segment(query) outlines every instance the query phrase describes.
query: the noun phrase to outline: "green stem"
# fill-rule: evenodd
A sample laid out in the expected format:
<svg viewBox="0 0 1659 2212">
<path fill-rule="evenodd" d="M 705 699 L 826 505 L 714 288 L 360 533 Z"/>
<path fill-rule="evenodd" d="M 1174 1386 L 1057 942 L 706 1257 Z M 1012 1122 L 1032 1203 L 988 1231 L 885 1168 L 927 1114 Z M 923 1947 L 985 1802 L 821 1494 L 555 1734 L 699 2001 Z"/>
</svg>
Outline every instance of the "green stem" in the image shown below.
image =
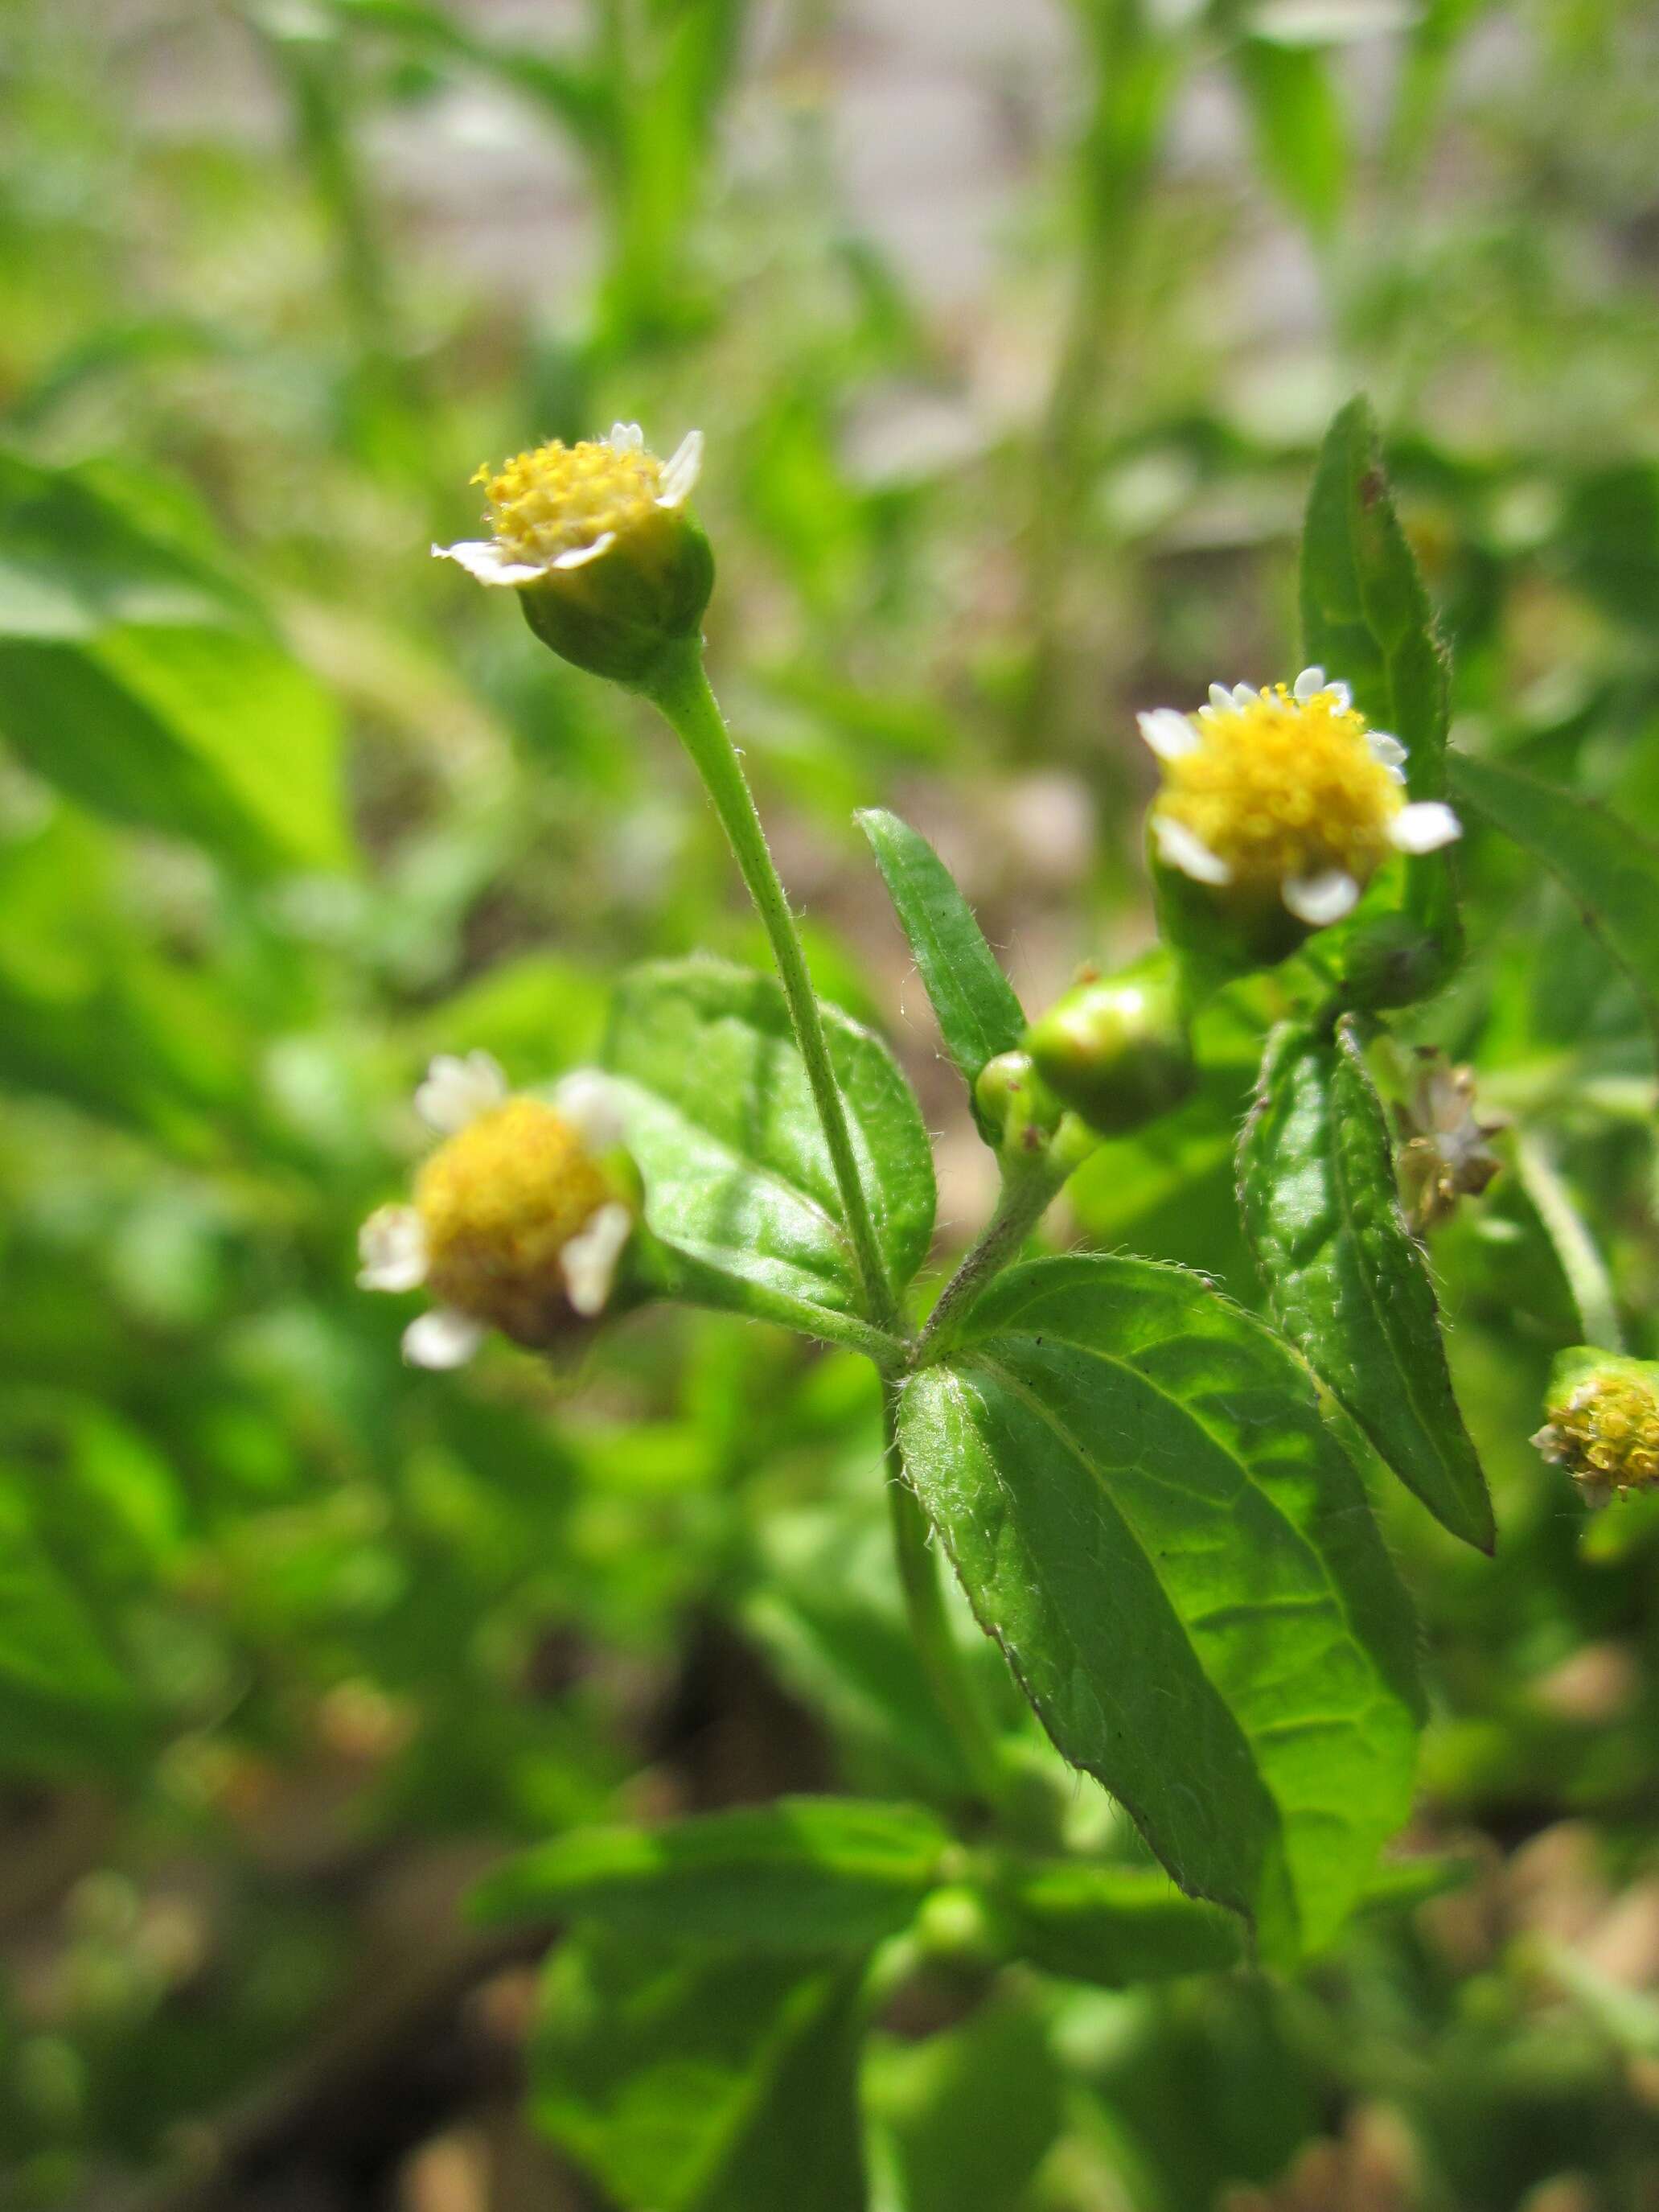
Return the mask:
<svg viewBox="0 0 1659 2212">
<path fill-rule="evenodd" d="M 977 1243 L 968 1253 L 940 1296 L 917 1343 L 913 1364 L 928 1364 L 944 1354 L 953 1333 L 988 1281 L 1010 1261 L 1064 1182 L 1070 1170 L 1045 1159 L 1032 1162 L 1005 1182 L 994 1213 Z"/>
<path fill-rule="evenodd" d="M 924 1672 L 939 1707 L 949 1724 L 975 1788 L 989 1808 L 1000 1806 L 1007 1796 L 1007 1779 L 992 1730 L 966 1675 L 947 1614 L 927 1518 L 905 1472 L 897 1439 L 897 1412 L 900 1386 L 890 1379 L 884 1384 L 884 1462 L 896 1558 L 910 1629 Z"/>
<path fill-rule="evenodd" d="M 1613 1289 L 1605 1262 L 1553 1161 L 1534 1137 L 1516 1132 L 1512 1152 L 1519 1178 L 1554 1249 L 1577 1311 L 1583 1342 L 1619 1353 L 1626 1350 Z"/>
<path fill-rule="evenodd" d="M 684 744 L 721 822 L 744 881 L 768 935 L 828 1148 L 865 1297 L 867 1316 L 878 1328 L 890 1333 L 899 1326 L 899 1310 L 881 1255 L 820 1012 L 791 908 L 771 856 L 765 833 L 735 745 L 705 675 L 700 646 L 694 641 L 665 656 L 642 687 Z"/>
</svg>

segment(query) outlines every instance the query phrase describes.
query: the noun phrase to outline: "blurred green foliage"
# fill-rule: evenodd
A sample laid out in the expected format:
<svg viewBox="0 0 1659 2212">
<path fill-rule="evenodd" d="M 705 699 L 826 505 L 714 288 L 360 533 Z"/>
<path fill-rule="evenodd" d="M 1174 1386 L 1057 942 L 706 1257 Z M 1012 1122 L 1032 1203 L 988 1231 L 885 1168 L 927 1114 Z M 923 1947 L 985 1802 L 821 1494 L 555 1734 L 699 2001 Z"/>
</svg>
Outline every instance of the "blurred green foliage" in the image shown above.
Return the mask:
<svg viewBox="0 0 1659 2212">
<path fill-rule="evenodd" d="M 526 2032 L 519 1979 L 547 1933 L 471 1927 L 459 1899 L 500 1851 L 586 1827 L 824 1790 L 957 1806 L 971 1790 L 910 1648 L 887 1554 L 875 1379 L 855 1359 L 720 1315 L 643 1314 L 563 1373 L 497 1345 L 463 1381 L 405 1369 L 395 1310 L 353 1288 L 357 1222 L 402 1187 L 419 1139 L 408 1098 L 433 1051 L 487 1048 L 531 1084 L 596 1055 L 617 973 L 641 958 L 763 957 L 688 772 L 641 712 L 553 659 L 424 549 L 468 531 L 478 461 L 623 416 L 709 438 L 702 509 L 720 559 L 710 646 L 828 996 L 895 1039 L 934 1126 L 967 1126 L 852 810 L 891 803 L 939 842 L 1034 1010 L 1087 957 L 1148 942 L 1134 708 L 1293 670 L 1296 529 L 1324 419 L 1361 383 L 1378 402 L 1406 527 L 1454 653 L 1453 725 L 1485 829 L 1463 850 L 1473 960 L 1409 1029 L 1464 1060 L 1597 1239 L 1631 1350 L 1656 1356 L 1651 880 L 1587 809 L 1565 889 L 1528 860 L 1540 779 L 1648 824 L 1659 809 L 1658 24 L 1643 0 L 1422 0 L 1413 7 L 1103 0 L 931 17 L 827 0 L 592 0 L 550 11 L 386 0 L 111 7 L 12 0 L 0 33 L 0 2200 L 2 2203 L 416 2206 L 429 2138 L 452 2139 L 484 2206 L 606 2203 L 508 2120 L 527 2045 L 541 2122 L 619 2204 L 854 2207 L 861 2126 L 878 2212 L 1249 2212 L 1311 2205 L 1637 2212 L 1659 2203 L 1659 1512 L 1650 1498 L 1587 1518 L 1528 1443 L 1553 1354 L 1582 1332 L 1535 1176 L 1510 1169 L 1434 1236 L 1455 1384 L 1498 1505 L 1496 1559 L 1458 1546 L 1392 1486 L 1376 1500 L 1419 1608 L 1432 1699 L 1413 1843 L 1471 1863 L 1463 1888 L 1383 1897 L 1294 1982 L 1232 1970 L 1091 1782 L 1065 1788 L 1065 1836 L 1107 1880 L 1044 1944 L 1006 1869 L 934 1866 L 862 2045 L 844 1969 L 655 1952 L 594 1920 L 556 1952 L 545 2017 Z M 1068 1194 L 1077 1241 L 1200 1266 L 1260 1305 L 1232 1204 L 1232 1146 L 1260 1048 L 1249 1004 L 1210 1010 L 1200 1091 L 1150 1136 L 1109 1143 Z M 967 271 L 930 264 L 927 168 L 887 159 L 939 84 L 973 106 L 995 191 Z M 1065 1779 L 986 1644 L 969 1661 L 1037 1784 Z M 945 1146 L 941 1251 L 984 1207 L 980 1156 Z M 1572 903 L 1623 860 L 1635 884 L 1601 940 Z"/>
</svg>

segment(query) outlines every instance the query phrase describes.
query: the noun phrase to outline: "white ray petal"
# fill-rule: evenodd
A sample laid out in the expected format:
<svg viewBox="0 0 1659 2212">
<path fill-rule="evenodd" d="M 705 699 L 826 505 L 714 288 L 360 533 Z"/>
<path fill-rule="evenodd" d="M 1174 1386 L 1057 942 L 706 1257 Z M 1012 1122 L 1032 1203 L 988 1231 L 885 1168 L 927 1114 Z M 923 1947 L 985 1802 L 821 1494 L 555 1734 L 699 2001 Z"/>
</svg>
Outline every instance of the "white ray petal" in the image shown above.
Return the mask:
<svg viewBox="0 0 1659 2212">
<path fill-rule="evenodd" d="M 1373 757 L 1382 765 L 1396 769 L 1403 765 L 1407 757 L 1407 749 L 1398 738 L 1387 732 L 1373 730 L 1366 732 L 1365 742 Z"/>
<path fill-rule="evenodd" d="M 1212 885 L 1225 885 L 1232 878 L 1230 866 L 1182 824 L 1169 817 L 1152 815 L 1151 826 L 1162 860 L 1194 879 Z"/>
<path fill-rule="evenodd" d="M 1436 850 L 1462 836 L 1462 823 L 1449 805 L 1439 801 L 1422 801 L 1405 805 L 1394 817 L 1389 825 L 1389 837 L 1398 850 L 1418 855 Z"/>
<path fill-rule="evenodd" d="M 616 541 L 616 532 L 609 531 L 603 532 L 588 545 L 570 550 L 556 556 L 550 565 L 553 569 L 562 571 L 573 570 L 586 565 L 604 555 Z"/>
<path fill-rule="evenodd" d="M 454 1309 L 439 1307 L 418 1317 L 404 1332 L 402 1341 L 404 1357 L 409 1364 L 432 1370 L 448 1370 L 465 1364 L 476 1352 L 485 1333 L 483 1325 Z"/>
<path fill-rule="evenodd" d="M 644 441 L 642 429 L 639 424 L 617 422 L 613 424 L 606 441 L 618 454 L 642 450 Z"/>
<path fill-rule="evenodd" d="M 631 1232 L 634 1219 L 628 1206 L 614 1201 L 599 1206 L 581 1231 L 565 1244 L 559 1255 L 570 1305 L 580 1316 L 591 1318 L 602 1311 L 609 1297 L 617 1261 Z"/>
<path fill-rule="evenodd" d="M 702 431 L 695 429 L 688 433 L 663 469 L 656 504 L 670 510 L 685 504 L 701 474 L 704 442 Z"/>
<path fill-rule="evenodd" d="M 367 1290 L 398 1292 L 416 1288 L 425 1278 L 428 1258 L 424 1228 L 419 1212 L 410 1206 L 389 1205 L 378 1209 L 363 1222 L 359 1235 L 359 1253 L 362 1263 L 356 1279 L 360 1287 Z"/>
<path fill-rule="evenodd" d="M 623 1142 L 624 1125 L 614 1080 L 598 1069 L 574 1070 L 559 1081 L 552 1095 L 553 1108 L 590 1151 L 599 1152 L 612 1150 Z"/>
<path fill-rule="evenodd" d="M 1316 665 L 1304 669 L 1296 678 L 1292 689 L 1292 696 L 1297 702 L 1304 704 L 1327 687 L 1323 668 Z"/>
<path fill-rule="evenodd" d="M 424 1121 L 439 1134 L 452 1135 L 505 1100 L 508 1088 L 502 1070 L 489 1054 L 475 1050 L 464 1058 L 446 1054 L 436 1055 L 415 1094 L 415 1107 Z"/>
<path fill-rule="evenodd" d="M 447 547 L 432 544 L 432 556 L 453 561 L 482 584 L 517 586 L 538 578 L 545 572 L 540 565 L 511 561 L 494 541 L 461 541 Z"/>
<path fill-rule="evenodd" d="M 1234 704 L 1233 694 L 1229 688 L 1218 683 L 1213 682 L 1208 687 L 1208 704 L 1217 714 L 1225 714 L 1232 711 Z"/>
<path fill-rule="evenodd" d="M 1231 704 L 1236 710 L 1242 711 L 1255 703 L 1260 696 L 1256 688 L 1246 683 L 1241 683 L 1234 686 L 1231 696 Z"/>
<path fill-rule="evenodd" d="M 1155 755 L 1163 759 L 1175 759 L 1198 749 L 1201 741 L 1188 717 L 1172 708 L 1160 708 L 1139 713 L 1137 717 L 1140 735 Z"/>
<path fill-rule="evenodd" d="M 1288 879 L 1282 887 L 1284 902 L 1294 916 L 1313 927 L 1322 927 L 1340 919 L 1352 909 L 1359 896 L 1359 884 L 1346 871 L 1333 869 L 1311 877 Z"/>
<path fill-rule="evenodd" d="M 1340 708 L 1345 712 L 1352 709 L 1352 695 L 1351 688 L 1346 682 L 1332 679 L 1324 687 L 1332 696 Z"/>
</svg>

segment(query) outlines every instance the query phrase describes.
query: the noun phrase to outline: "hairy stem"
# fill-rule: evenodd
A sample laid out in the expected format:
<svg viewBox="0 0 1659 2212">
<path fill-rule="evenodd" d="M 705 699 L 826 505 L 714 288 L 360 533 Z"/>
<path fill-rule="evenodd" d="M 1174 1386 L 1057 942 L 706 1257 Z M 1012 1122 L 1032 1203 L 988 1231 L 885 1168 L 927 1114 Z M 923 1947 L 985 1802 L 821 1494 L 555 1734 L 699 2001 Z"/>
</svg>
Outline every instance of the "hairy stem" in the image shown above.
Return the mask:
<svg viewBox="0 0 1659 2212">
<path fill-rule="evenodd" d="M 927 1516 L 907 1477 L 897 1441 L 898 1383 L 890 1379 L 883 1384 L 885 1473 L 896 1557 L 910 1629 L 928 1684 L 953 1735 L 975 1789 L 988 1808 L 1000 1807 L 1006 1795 L 1006 1778 L 991 1728 L 967 1677 L 945 1609 L 938 1564 Z"/>
<path fill-rule="evenodd" d="M 1070 1171 L 1043 1158 L 1006 1181 L 996 1209 L 977 1243 L 968 1252 L 939 1297 L 916 1346 L 914 1364 L 927 1364 L 940 1357 L 984 1285 L 1009 1262 L 1062 1185 Z"/>
<path fill-rule="evenodd" d="M 660 662 L 644 690 L 685 744 L 724 828 L 746 886 L 767 933 L 830 1154 L 865 1298 L 867 1317 L 881 1330 L 892 1332 L 899 1324 L 899 1310 L 882 1258 L 822 1019 L 798 933 L 739 756 L 704 673 L 700 648 L 694 641 Z"/>
</svg>

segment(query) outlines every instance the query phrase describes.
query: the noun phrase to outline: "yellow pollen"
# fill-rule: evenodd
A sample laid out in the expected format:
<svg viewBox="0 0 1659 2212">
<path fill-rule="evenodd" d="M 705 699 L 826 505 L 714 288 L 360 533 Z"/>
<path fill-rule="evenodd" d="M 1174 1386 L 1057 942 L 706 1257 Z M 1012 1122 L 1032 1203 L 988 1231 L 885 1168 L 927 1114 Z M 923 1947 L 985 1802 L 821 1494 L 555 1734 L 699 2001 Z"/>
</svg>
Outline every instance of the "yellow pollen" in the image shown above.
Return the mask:
<svg viewBox="0 0 1659 2212">
<path fill-rule="evenodd" d="M 1652 1389 L 1629 1376 L 1605 1376 L 1576 1390 L 1565 1408 L 1553 1413 L 1551 1429 L 1559 1455 L 1573 1474 L 1592 1475 L 1620 1488 L 1647 1486 L 1659 1479 L 1659 1401 Z"/>
<path fill-rule="evenodd" d="M 586 550 L 609 532 L 619 538 L 657 528 L 672 530 L 672 518 L 657 504 L 661 487 L 662 463 L 643 448 L 618 449 L 607 441 L 584 441 L 570 446 L 554 441 L 511 459 L 497 471 L 481 467 L 471 481 L 484 486 L 489 523 L 497 544 L 512 560 L 544 565 L 564 554 Z"/>
<path fill-rule="evenodd" d="M 1298 702 L 1283 684 L 1264 689 L 1243 707 L 1206 711 L 1191 719 L 1200 742 L 1194 750 L 1162 763 L 1164 786 L 1156 811 L 1185 827 L 1231 869 L 1233 885 L 1264 898 L 1278 896 L 1285 883 L 1341 870 L 1364 885 L 1391 849 L 1388 827 L 1402 804 L 1401 787 L 1367 748 L 1365 720 L 1329 689 Z"/>
<path fill-rule="evenodd" d="M 574 1130 L 549 1107 L 527 1097 L 516 1097 L 472 1121 L 445 1143 L 420 1170 L 413 1195 L 426 1235 L 428 1286 L 438 1301 L 496 1327 L 522 1344 L 545 1345 L 570 1322 L 560 1260 L 563 1249 L 616 1193 Z"/>
</svg>

